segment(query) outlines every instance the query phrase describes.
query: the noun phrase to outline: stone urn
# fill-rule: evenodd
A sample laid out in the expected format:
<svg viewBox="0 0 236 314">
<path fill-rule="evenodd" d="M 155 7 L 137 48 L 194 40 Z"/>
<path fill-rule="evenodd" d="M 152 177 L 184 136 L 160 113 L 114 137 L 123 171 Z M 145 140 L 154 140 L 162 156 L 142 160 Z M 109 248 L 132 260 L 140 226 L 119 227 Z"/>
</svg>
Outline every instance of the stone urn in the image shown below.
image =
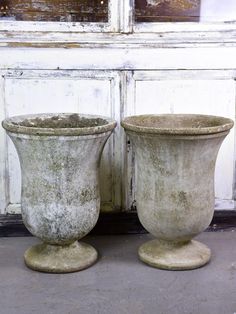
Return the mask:
<svg viewBox="0 0 236 314">
<path fill-rule="evenodd" d="M 224 117 L 186 114 L 165 114 L 163 115 L 151 115 L 133 116 L 125 118 L 122 124 L 134 147 L 137 168 L 136 181 L 136 197 L 138 216 L 142 224 L 156 239 L 143 244 L 139 249 L 139 256 L 142 261 L 152 266 L 163 269 L 177 270 L 194 269 L 202 266 L 210 260 L 210 249 L 203 244 L 192 239 L 207 228 L 212 219 L 214 210 L 214 174 L 217 155 L 223 141 L 233 126 L 233 121 Z"/>
<path fill-rule="evenodd" d="M 6 119 L 2 124 L 15 145 L 20 160 L 22 176 L 22 191 L 21 200 L 23 221 L 28 230 L 35 236 L 41 239 L 44 243 L 33 246 L 26 251 L 24 257 L 26 265 L 35 270 L 46 272 L 64 273 L 78 271 L 88 267 L 97 260 L 97 251 L 90 245 L 77 241 L 89 233 L 98 220 L 100 205 L 99 180 L 98 173 L 100 160 L 104 145 L 116 126 L 116 122 L 108 118 L 90 115 L 68 114 L 62 114 L 44 114 L 17 116 Z"/>
</svg>

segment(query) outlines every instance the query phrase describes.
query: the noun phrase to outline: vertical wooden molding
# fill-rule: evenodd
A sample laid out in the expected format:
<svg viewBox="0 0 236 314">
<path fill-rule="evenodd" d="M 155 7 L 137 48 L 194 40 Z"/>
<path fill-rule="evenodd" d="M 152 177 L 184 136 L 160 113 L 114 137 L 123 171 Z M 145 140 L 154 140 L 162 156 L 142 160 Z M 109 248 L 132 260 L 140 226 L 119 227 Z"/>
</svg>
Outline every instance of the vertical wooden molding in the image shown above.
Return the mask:
<svg viewBox="0 0 236 314">
<path fill-rule="evenodd" d="M 127 176 L 126 165 L 126 140 L 125 133 L 123 127 L 120 126 L 120 136 L 122 140 L 121 147 L 121 198 L 121 202 L 122 210 L 126 210 L 128 209 L 127 204 L 128 206 L 127 199 L 127 193 L 126 189 L 127 185 L 127 181 L 126 174 Z M 123 71 L 121 72 L 120 73 L 120 121 L 122 121 L 124 117 L 125 113 L 125 109 L 127 101 L 127 71 Z"/>
<path fill-rule="evenodd" d="M 4 215 L 7 204 L 7 186 L 6 165 L 6 136 L 5 131 L 0 125 L 0 212 Z M 0 123 L 5 117 L 5 77 L 3 72 L 0 72 Z"/>
<path fill-rule="evenodd" d="M 232 188 L 233 190 L 232 195 L 233 193 L 233 199 L 235 203 L 236 199 L 236 129 L 235 127 L 234 134 L 234 171 L 233 180 L 233 184 Z M 235 100 L 235 109 L 236 107 L 236 78 L 234 75 L 234 84 Z M 235 117 L 235 124 L 236 122 L 236 115 Z M 235 112 L 236 114 L 236 111 Z"/>
<path fill-rule="evenodd" d="M 121 0 L 120 21 L 121 19 L 121 28 L 120 28 L 122 33 L 131 33 L 133 32 L 134 18 L 134 9 L 133 11 L 135 0 Z"/>
<path fill-rule="evenodd" d="M 108 17 L 110 26 L 111 28 L 111 32 L 119 32 L 120 30 L 120 1 L 118 0 L 110 0 L 108 6 L 109 4 L 109 13 Z"/>
<path fill-rule="evenodd" d="M 132 148 L 128 139 L 125 134 L 123 129 L 123 140 L 124 138 L 123 150 L 123 205 L 126 210 L 130 210 L 134 209 L 134 201 L 135 197 L 134 184 L 135 177 L 134 164 L 134 154 Z M 133 71 L 126 71 L 122 73 L 124 74 L 123 81 L 123 111 L 122 118 L 135 114 L 135 81 L 133 77 Z"/>
<path fill-rule="evenodd" d="M 113 145 L 112 168 L 112 184 L 113 188 L 112 195 L 112 202 L 114 207 L 114 211 L 120 211 L 121 209 L 121 170 L 122 150 L 121 152 L 122 141 L 120 133 L 121 133 L 120 120 L 120 101 L 121 97 L 120 92 L 120 75 L 114 71 L 111 81 L 111 100 L 112 116 L 117 122 L 117 126 L 114 131 L 113 138 Z"/>
</svg>

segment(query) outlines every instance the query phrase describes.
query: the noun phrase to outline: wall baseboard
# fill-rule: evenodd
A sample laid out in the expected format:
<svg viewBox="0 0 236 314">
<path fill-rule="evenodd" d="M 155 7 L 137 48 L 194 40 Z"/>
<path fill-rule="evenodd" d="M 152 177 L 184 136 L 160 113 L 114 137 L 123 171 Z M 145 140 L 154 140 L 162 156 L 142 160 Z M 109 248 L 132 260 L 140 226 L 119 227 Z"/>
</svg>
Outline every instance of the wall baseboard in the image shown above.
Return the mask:
<svg viewBox="0 0 236 314">
<path fill-rule="evenodd" d="M 146 233 L 146 230 L 142 226 L 139 220 L 136 212 L 121 212 L 119 213 L 113 213 L 101 214 L 97 224 L 91 233 L 98 235 L 125 234 L 135 234 Z M 6 215 L 0 215 L 0 237 L 10 237 L 29 236 L 31 235 L 24 225 L 20 214 L 11 214 Z M 213 219 L 210 225 L 207 229 L 207 231 L 223 231 L 236 230 L 236 210 L 216 210 Z"/>
</svg>

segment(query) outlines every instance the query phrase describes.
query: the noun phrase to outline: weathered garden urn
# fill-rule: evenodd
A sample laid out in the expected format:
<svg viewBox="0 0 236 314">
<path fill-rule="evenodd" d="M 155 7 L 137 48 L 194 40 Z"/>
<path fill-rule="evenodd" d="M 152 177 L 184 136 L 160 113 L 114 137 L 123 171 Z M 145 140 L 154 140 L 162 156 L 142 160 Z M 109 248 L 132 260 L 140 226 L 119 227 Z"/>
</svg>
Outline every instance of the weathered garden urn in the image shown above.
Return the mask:
<svg viewBox="0 0 236 314">
<path fill-rule="evenodd" d="M 191 239 L 207 228 L 212 219 L 214 210 L 214 174 L 217 155 L 222 142 L 233 126 L 233 121 L 223 117 L 185 114 L 165 114 L 163 115 L 151 115 L 133 116 L 125 118 L 122 124 L 134 147 L 136 164 L 137 162 L 136 193 L 137 209 L 139 218 L 143 226 L 153 235 L 157 238 L 142 245 L 139 249 L 139 256 L 142 261 L 152 266 L 163 269 L 179 270 L 192 269 L 202 266 L 210 260 L 210 249 L 203 244 Z"/>
<path fill-rule="evenodd" d="M 100 160 L 104 145 L 116 126 L 116 122 L 108 118 L 89 115 L 67 114 L 42 114 L 11 117 L 3 121 L 3 126 L 12 140 L 17 150 L 20 160 L 22 175 L 22 194 L 21 199 L 23 220 L 26 227 L 32 234 L 41 239 L 43 243 L 32 247 L 26 251 L 24 256 L 27 267 L 44 272 L 52 272 L 63 273 L 81 270 L 88 267 L 97 260 L 97 251 L 90 245 L 77 241 L 86 235 L 95 225 L 99 216 L 100 204 L 99 182 L 98 173 Z"/>
</svg>

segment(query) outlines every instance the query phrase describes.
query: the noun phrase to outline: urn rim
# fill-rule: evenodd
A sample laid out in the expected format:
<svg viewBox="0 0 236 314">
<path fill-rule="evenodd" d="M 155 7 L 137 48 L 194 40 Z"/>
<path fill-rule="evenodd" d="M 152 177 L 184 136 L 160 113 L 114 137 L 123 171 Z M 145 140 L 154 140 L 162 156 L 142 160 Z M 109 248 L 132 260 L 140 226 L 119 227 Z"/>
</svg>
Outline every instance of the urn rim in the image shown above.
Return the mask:
<svg viewBox="0 0 236 314">
<path fill-rule="evenodd" d="M 129 116 L 123 119 L 121 123 L 122 127 L 127 131 L 131 131 L 139 133 L 159 134 L 170 135 L 206 135 L 219 133 L 228 131 L 234 126 L 234 122 L 232 119 L 220 116 L 197 114 L 146 114 L 144 115 L 139 115 Z"/>
<path fill-rule="evenodd" d="M 31 135 L 36 135 L 61 136 L 74 136 L 91 135 L 103 133 L 111 131 L 116 127 L 117 123 L 116 121 L 108 117 L 99 115 L 84 114 L 76 113 L 40 113 L 38 114 L 30 114 L 24 115 L 12 116 L 2 121 L 2 125 L 5 130 L 14 133 L 24 134 Z"/>
</svg>

